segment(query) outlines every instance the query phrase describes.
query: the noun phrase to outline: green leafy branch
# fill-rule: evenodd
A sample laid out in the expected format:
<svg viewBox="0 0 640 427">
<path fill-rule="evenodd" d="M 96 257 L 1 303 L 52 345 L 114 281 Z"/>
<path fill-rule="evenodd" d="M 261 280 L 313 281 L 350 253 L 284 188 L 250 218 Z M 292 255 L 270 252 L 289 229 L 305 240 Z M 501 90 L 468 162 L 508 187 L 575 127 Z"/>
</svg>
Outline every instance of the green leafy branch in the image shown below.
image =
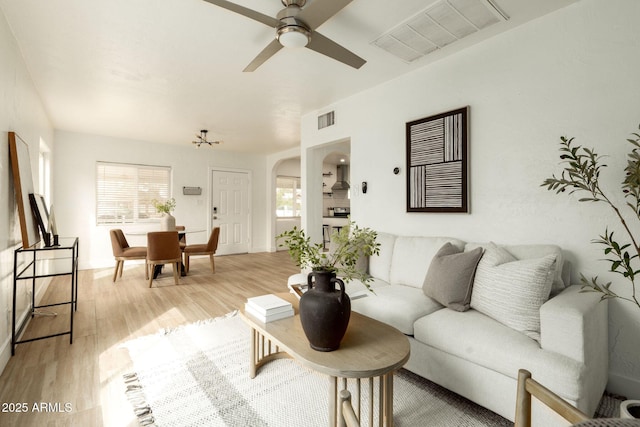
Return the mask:
<svg viewBox="0 0 640 427">
<path fill-rule="evenodd" d="M 176 203 L 175 198 L 171 198 L 163 202 L 161 202 L 156 199 L 153 199 L 152 202 L 155 208 L 158 213 L 165 213 L 169 214 L 170 213 L 175 209 L 176 205 Z"/>
<path fill-rule="evenodd" d="M 378 255 L 380 244 L 376 241 L 377 233 L 371 229 L 359 227 L 354 222 L 350 222 L 348 227 L 342 227 L 339 232 L 335 231 L 331 236 L 332 245 L 331 251 L 325 252 L 323 244 L 311 242 L 311 238 L 305 234 L 304 230 L 295 227 L 276 236 L 276 240 L 282 240 L 278 247 L 288 247 L 288 252 L 298 267 L 302 268 L 309 267 L 313 270 L 334 272 L 340 275 L 345 282 L 358 278 L 370 291 L 368 282 L 372 279 L 365 271 L 359 270 L 357 264 L 360 257 Z"/>
<path fill-rule="evenodd" d="M 579 202 L 598 202 L 607 204 L 614 212 L 622 225 L 631 243 L 621 244 L 614 238 L 614 234 L 606 229 L 604 234 L 591 241 L 604 246 L 605 261 L 610 263 L 610 271 L 620 274 L 631 282 L 632 294 L 630 298 L 622 297 L 610 289 L 611 283 L 599 284 L 597 276 L 589 280 L 581 274 L 582 292 L 598 292 L 602 294 L 601 299 L 618 298 L 632 302 L 640 308 L 640 303 L 636 296 L 635 278 L 640 272 L 634 265 L 640 257 L 640 249 L 635 238 L 619 208 L 613 203 L 600 186 L 599 180 L 602 169 L 606 167 L 602 162 L 602 158 L 592 149 L 585 148 L 579 145 L 573 145 L 574 138 L 561 137 L 560 160 L 565 165 L 560 177 L 553 176 L 545 180 L 541 186 L 546 187 L 550 191 L 554 191 L 558 194 L 568 191 L 570 195 L 576 192 L 587 192 L 589 197 L 580 198 Z M 634 132 L 635 139 L 627 139 L 633 146 L 632 150 L 628 155 L 625 177 L 622 183 L 622 189 L 626 202 L 626 206 L 632 210 L 636 219 L 640 220 L 640 134 Z"/>
</svg>

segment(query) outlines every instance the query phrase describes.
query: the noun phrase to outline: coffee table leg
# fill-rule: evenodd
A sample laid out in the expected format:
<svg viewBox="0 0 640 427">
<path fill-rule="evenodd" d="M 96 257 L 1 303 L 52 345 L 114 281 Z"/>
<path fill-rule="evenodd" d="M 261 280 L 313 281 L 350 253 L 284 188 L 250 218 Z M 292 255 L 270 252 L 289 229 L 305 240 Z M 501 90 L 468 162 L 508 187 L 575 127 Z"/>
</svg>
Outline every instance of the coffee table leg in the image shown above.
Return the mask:
<svg viewBox="0 0 640 427">
<path fill-rule="evenodd" d="M 252 380 L 256 377 L 257 363 L 258 363 L 257 356 L 256 347 L 257 335 L 257 331 L 253 328 L 251 328 L 250 347 L 249 375 Z"/>
<path fill-rule="evenodd" d="M 385 412 L 384 408 L 386 400 L 386 395 L 385 391 L 386 389 L 386 384 L 384 374 L 378 378 L 379 385 L 378 416 L 378 423 L 379 427 L 383 427 L 385 419 Z"/>
<path fill-rule="evenodd" d="M 380 412 L 381 420 L 384 419 L 383 423 L 380 424 L 389 427 L 393 427 L 394 423 L 393 418 L 393 372 L 385 373 L 381 378 L 381 391 L 381 402 L 380 400 L 381 405 Z"/>
<path fill-rule="evenodd" d="M 337 419 L 337 395 L 338 377 L 329 377 L 330 384 L 329 385 L 329 425 L 332 427 L 336 427 Z"/>
</svg>

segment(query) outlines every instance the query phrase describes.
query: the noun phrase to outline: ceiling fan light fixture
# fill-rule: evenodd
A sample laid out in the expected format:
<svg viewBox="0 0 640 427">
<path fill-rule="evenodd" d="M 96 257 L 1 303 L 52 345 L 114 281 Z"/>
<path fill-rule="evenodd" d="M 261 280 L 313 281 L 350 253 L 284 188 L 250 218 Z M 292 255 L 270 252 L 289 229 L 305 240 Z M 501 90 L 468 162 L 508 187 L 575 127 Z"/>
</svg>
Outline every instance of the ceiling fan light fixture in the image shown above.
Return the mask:
<svg viewBox="0 0 640 427">
<path fill-rule="evenodd" d="M 299 48 L 307 46 L 311 37 L 311 33 L 305 26 L 300 24 L 300 21 L 295 20 L 294 18 L 289 18 L 295 21 L 281 26 L 277 30 L 277 39 L 281 45 L 287 48 Z"/>
</svg>

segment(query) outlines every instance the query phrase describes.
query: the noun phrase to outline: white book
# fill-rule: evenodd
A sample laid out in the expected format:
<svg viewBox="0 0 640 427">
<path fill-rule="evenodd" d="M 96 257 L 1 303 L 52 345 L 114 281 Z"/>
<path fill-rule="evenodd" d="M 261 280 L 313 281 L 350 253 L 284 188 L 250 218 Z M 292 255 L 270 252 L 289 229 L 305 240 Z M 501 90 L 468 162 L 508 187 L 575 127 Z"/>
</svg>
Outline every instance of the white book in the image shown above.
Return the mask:
<svg viewBox="0 0 640 427">
<path fill-rule="evenodd" d="M 294 311 L 292 307 L 287 311 L 280 312 L 266 316 L 259 313 L 254 310 L 252 306 L 248 302 L 245 305 L 245 313 L 250 315 L 254 317 L 260 321 L 264 323 L 268 323 L 272 321 L 279 320 L 285 318 L 294 316 Z"/>
<path fill-rule="evenodd" d="M 272 294 L 269 294 L 247 299 L 247 305 L 251 307 L 255 312 L 263 316 L 285 312 L 292 310 L 292 304 L 277 296 Z"/>
</svg>

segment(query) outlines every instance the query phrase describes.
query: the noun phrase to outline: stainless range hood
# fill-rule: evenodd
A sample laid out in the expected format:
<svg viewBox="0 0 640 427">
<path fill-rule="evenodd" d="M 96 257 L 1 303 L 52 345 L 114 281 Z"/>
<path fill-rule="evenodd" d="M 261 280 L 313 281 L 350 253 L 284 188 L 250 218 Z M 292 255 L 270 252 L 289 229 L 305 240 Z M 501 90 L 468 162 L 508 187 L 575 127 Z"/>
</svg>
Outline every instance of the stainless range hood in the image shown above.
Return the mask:
<svg viewBox="0 0 640 427">
<path fill-rule="evenodd" d="M 337 180 L 335 184 L 330 188 L 334 191 L 341 191 L 339 190 L 345 191 L 350 189 L 349 181 L 347 181 L 349 174 L 348 165 L 337 165 Z"/>
</svg>

